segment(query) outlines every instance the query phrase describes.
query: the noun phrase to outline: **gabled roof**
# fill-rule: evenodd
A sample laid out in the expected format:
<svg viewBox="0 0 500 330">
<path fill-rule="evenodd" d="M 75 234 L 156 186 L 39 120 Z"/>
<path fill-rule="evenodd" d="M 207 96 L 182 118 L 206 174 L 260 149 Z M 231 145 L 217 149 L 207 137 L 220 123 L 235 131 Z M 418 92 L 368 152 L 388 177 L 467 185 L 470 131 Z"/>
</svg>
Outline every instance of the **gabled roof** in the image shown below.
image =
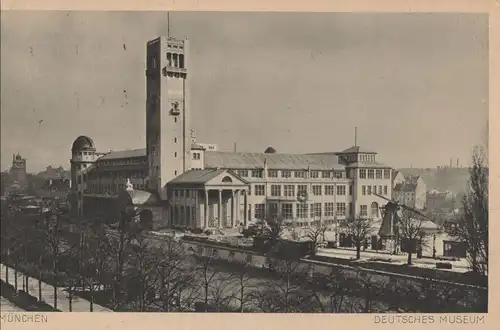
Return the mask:
<svg viewBox="0 0 500 330">
<path fill-rule="evenodd" d="M 276 153 L 272 154 L 256 153 L 241 153 L 214 151 L 207 151 L 205 154 L 205 168 L 212 168 L 248 169 L 260 169 L 264 167 L 265 162 L 268 169 L 278 169 L 305 170 L 309 169 L 314 170 L 322 170 L 343 169 L 343 165 L 339 164 L 337 156 L 332 154 L 290 154 Z"/>
<path fill-rule="evenodd" d="M 226 169 L 205 169 L 203 170 L 191 170 L 183 173 L 172 180 L 167 184 L 206 184 L 210 181 L 227 172 L 231 176 L 232 176 L 241 181 L 241 183 L 245 184 L 249 183 L 247 181 L 241 178 L 237 175 L 231 171 Z"/>
<path fill-rule="evenodd" d="M 416 185 L 421 176 L 419 175 L 409 175 L 406 177 L 407 183 L 408 181 L 411 185 L 412 184 Z"/>
<path fill-rule="evenodd" d="M 203 170 L 191 170 L 183 173 L 175 178 L 168 183 L 170 184 L 182 184 L 186 183 L 205 184 L 210 180 L 225 172 L 225 169 L 207 169 Z"/>
<path fill-rule="evenodd" d="M 359 146 L 354 146 L 349 148 L 344 150 L 345 151 L 338 152 L 338 154 L 357 153 L 375 154 L 377 154 L 377 153 Z"/>
</svg>

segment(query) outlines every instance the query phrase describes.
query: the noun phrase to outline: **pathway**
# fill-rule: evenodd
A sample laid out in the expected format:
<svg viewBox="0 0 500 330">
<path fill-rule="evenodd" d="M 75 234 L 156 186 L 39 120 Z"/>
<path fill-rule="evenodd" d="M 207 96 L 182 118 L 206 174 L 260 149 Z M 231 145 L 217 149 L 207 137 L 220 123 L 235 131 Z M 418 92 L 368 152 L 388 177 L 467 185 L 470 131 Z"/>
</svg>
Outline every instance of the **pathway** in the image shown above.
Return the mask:
<svg viewBox="0 0 500 330">
<path fill-rule="evenodd" d="M 57 288 L 57 309 L 64 312 L 69 312 L 69 293 L 63 288 Z M 73 295 L 72 302 L 72 312 L 90 312 L 90 302 L 82 298 Z M 54 307 L 54 287 L 42 281 L 41 290 L 41 294 L 43 301 L 44 301 L 51 306 Z M 38 279 L 30 277 L 28 283 L 28 293 L 37 298 L 39 297 L 39 288 Z M 93 312 L 111 312 L 111 310 L 93 303 Z M 4 281 L 6 281 L 6 270 L 7 266 L 0 264 L 0 278 Z M 23 288 L 23 274 L 19 270 L 17 274 L 18 280 L 18 290 Z M 14 269 L 8 267 L 9 279 L 9 284 L 14 284 Z"/>
<path fill-rule="evenodd" d="M 377 252 L 361 251 L 361 261 L 366 261 L 372 258 L 392 259 L 394 264 L 403 264 L 407 262 L 407 254 L 394 255 L 378 253 Z M 317 255 L 331 257 L 346 259 L 352 258 L 356 256 L 356 249 L 345 249 L 319 248 Z M 435 268 L 436 263 L 441 261 L 427 258 L 416 258 L 416 254 L 413 254 L 412 262 L 415 266 L 425 268 Z M 469 271 L 469 269 L 466 260 L 461 260 L 459 261 L 445 261 L 452 264 L 453 269 L 448 271 L 463 273 Z"/>
</svg>

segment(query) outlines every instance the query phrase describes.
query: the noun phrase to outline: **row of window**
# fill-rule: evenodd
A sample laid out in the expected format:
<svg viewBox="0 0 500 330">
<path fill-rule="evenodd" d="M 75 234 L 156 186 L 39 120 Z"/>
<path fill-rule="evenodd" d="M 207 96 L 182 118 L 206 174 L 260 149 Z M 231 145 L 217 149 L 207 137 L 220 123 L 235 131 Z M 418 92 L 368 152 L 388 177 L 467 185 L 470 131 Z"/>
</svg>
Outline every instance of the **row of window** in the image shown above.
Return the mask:
<svg viewBox="0 0 500 330">
<path fill-rule="evenodd" d="M 369 185 L 367 186 L 363 185 L 362 188 L 362 195 L 370 195 L 375 194 L 388 196 L 388 187 L 387 185 L 381 186 L 383 185 L 376 186 L 378 185 L 372 185 L 374 186 Z M 378 194 L 377 191 L 377 186 L 378 188 Z"/>
<path fill-rule="evenodd" d="M 138 157 L 138 158 L 125 159 L 109 160 L 99 160 L 98 163 L 101 166 L 111 166 L 132 165 L 142 165 L 146 164 L 146 159 L 142 157 Z"/>
<path fill-rule="evenodd" d="M 359 169 L 359 178 L 364 179 L 368 178 L 369 179 L 390 179 L 391 177 L 391 170 L 389 169 L 383 169 L 385 170 L 379 169 Z"/>
<path fill-rule="evenodd" d="M 271 196 L 276 197 L 294 197 L 302 193 L 309 193 L 308 189 L 308 185 L 303 184 L 295 185 L 291 184 L 287 184 L 283 185 L 274 184 L 270 186 L 270 192 Z M 323 195 L 346 195 L 346 185 L 312 185 L 311 193 L 318 196 Z M 265 196 L 265 184 L 258 184 L 253 186 L 253 191 L 254 195 L 259 196 Z M 353 190 L 352 185 L 349 185 L 349 195 L 352 195 Z M 252 186 L 249 190 L 249 195 L 253 194 L 252 193 Z"/>
<path fill-rule="evenodd" d="M 295 214 L 293 214 L 293 210 L 294 204 L 286 203 L 281 204 L 281 216 L 286 219 L 298 218 L 302 219 L 320 217 L 344 216 L 352 212 L 352 203 L 349 203 L 349 209 L 346 208 L 346 203 L 340 202 L 336 203 L 330 202 L 325 203 L 295 204 Z M 266 218 L 266 205 L 262 203 L 254 205 L 254 218 L 258 219 L 262 219 Z M 379 217 L 379 205 L 375 202 L 371 203 L 370 214 L 371 217 Z M 278 204 L 269 204 L 268 207 L 269 217 L 278 216 Z M 360 216 L 368 216 L 368 205 L 360 205 Z M 249 209 L 251 209 L 251 204 L 249 204 Z"/>
<path fill-rule="evenodd" d="M 304 204 L 295 204 L 295 216 L 293 213 L 294 204 L 286 203 L 281 204 L 281 216 L 286 219 L 298 218 L 303 219 L 325 216 L 325 217 L 338 216 L 345 216 L 347 212 L 346 203 L 338 202 L 340 203 L 327 202 L 329 203 L 324 203 L 324 208 L 322 203 Z M 266 217 L 266 209 L 265 204 L 254 204 L 254 218 L 258 219 L 262 219 Z M 278 204 L 269 204 L 269 216 L 278 216 Z M 251 204 L 249 204 L 250 208 Z"/>
<path fill-rule="evenodd" d="M 125 188 L 125 184 L 102 184 L 100 185 L 96 183 L 88 183 L 87 187 L 88 187 L 89 192 L 94 193 L 116 193 L 120 190 Z M 133 185 L 133 189 L 146 189 L 146 184 L 131 184 Z"/>
<path fill-rule="evenodd" d="M 345 172 L 343 171 L 312 171 L 302 170 L 298 171 L 284 170 L 268 170 L 266 175 L 270 178 L 279 178 L 277 177 L 286 178 L 327 178 L 329 179 L 334 178 L 341 179 L 346 177 Z M 263 178 L 264 169 L 247 170 L 241 169 L 243 170 L 237 170 L 237 174 L 241 177 L 245 178 L 249 177 L 256 178 Z"/>
</svg>

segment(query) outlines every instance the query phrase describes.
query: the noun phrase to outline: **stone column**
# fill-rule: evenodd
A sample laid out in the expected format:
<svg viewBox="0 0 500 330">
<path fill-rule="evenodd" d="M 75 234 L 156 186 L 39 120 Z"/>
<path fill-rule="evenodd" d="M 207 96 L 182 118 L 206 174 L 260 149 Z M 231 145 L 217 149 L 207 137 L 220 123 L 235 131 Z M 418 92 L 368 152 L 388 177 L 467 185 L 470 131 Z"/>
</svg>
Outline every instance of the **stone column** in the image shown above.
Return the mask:
<svg viewBox="0 0 500 330">
<path fill-rule="evenodd" d="M 204 191 L 205 196 L 204 207 L 204 221 L 203 228 L 206 229 L 208 228 L 208 209 L 209 205 L 208 198 L 208 191 L 206 188 Z"/>
<path fill-rule="evenodd" d="M 222 227 L 221 226 L 222 220 L 222 191 L 220 188 L 218 191 L 219 195 L 218 193 L 218 228 Z"/>
<path fill-rule="evenodd" d="M 247 226 L 248 216 L 248 205 L 247 196 L 247 192 L 248 191 L 244 190 L 244 220 L 244 224 L 245 228 Z"/>
<path fill-rule="evenodd" d="M 235 198 L 235 192 L 236 191 L 232 190 L 231 203 L 231 227 L 234 228 L 235 222 L 235 211 L 236 207 Z"/>
</svg>

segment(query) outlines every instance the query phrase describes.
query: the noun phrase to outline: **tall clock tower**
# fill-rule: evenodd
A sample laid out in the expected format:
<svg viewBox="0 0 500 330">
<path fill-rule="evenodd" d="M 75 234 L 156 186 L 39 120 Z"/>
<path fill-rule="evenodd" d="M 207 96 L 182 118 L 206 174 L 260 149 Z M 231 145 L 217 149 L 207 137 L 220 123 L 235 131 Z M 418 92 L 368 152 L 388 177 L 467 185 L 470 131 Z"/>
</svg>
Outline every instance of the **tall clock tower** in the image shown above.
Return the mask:
<svg viewBox="0 0 500 330">
<path fill-rule="evenodd" d="M 157 191 L 162 199 L 167 200 L 166 184 L 175 177 L 190 169 L 191 135 L 189 96 L 189 78 L 187 70 L 189 66 L 189 43 L 187 39 L 182 40 L 163 36 L 147 42 L 147 49 L 146 89 L 147 93 L 146 110 L 146 144 L 148 163 L 149 188 Z"/>
</svg>

